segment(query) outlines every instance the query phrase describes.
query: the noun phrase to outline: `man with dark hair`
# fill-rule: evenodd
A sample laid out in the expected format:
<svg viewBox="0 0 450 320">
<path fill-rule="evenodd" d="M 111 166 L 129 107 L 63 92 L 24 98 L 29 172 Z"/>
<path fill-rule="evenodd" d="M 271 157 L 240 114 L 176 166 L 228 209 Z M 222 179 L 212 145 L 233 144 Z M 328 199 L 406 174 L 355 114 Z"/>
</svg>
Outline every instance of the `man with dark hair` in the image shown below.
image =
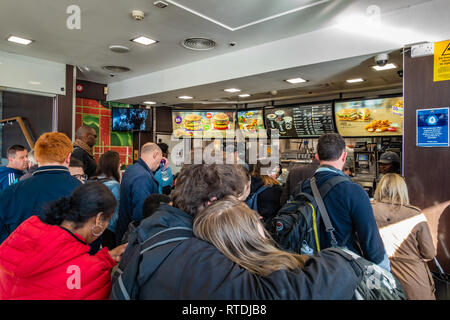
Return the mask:
<svg viewBox="0 0 450 320">
<path fill-rule="evenodd" d="M 155 173 L 155 178 L 158 182 L 158 189 L 159 193 L 167 195 L 171 193 L 173 182 L 173 175 L 172 170 L 169 166 L 165 167 L 162 163 L 159 168 Z M 165 143 L 157 143 L 160 148 L 162 152 L 162 156 L 167 160 L 164 161 L 168 161 L 169 150 L 169 146 Z"/>
<path fill-rule="evenodd" d="M 118 244 L 127 230 L 130 221 L 142 221 L 142 207 L 145 200 L 151 194 L 159 193 L 158 188 L 158 183 L 153 173 L 158 169 L 163 158 L 161 149 L 157 144 L 149 142 L 142 146 L 140 153 L 140 157 L 136 163 L 127 168 L 123 175 L 120 188 L 120 197 L 119 210 L 116 228 L 116 240 Z"/>
<path fill-rule="evenodd" d="M 74 149 L 71 156 L 81 161 L 82 161 L 84 173 L 87 174 L 88 178 L 95 176 L 96 170 L 96 162 L 94 158 L 93 152 L 93 148 L 96 143 L 97 139 L 97 135 L 96 130 L 92 128 L 87 126 L 82 126 L 77 129 L 75 136 Z"/>
<path fill-rule="evenodd" d="M 213 299 L 231 299 L 235 300 L 262 299 L 352 299 L 357 284 L 361 281 L 360 277 L 346 260 L 338 254 L 326 250 L 308 260 L 307 264 L 298 273 L 285 270 L 280 270 L 265 277 L 259 276 L 239 266 L 225 256 L 210 243 L 194 237 L 192 232 L 193 222 L 197 214 L 214 202 L 228 196 L 240 197 L 245 191 L 249 179 L 242 166 L 229 164 L 194 164 L 183 166 L 179 174 L 176 187 L 172 194 L 172 206 L 163 203 L 156 212 L 141 222 L 140 226 L 131 234 L 126 251 L 116 272 L 113 277 L 111 299 L 192 299 L 196 300 Z"/>
<path fill-rule="evenodd" d="M 389 270 L 389 261 L 377 227 L 370 201 L 367 194 L 361 186 L 353 182 L 341 171 L 346 162 L 347 155 L 345 142 L 339 134 L 335 133 L 321 135 L 318 142 L 316 158 L 320 164 L 314 175 L 319 190 L 326 182 L 335 177 L 340 176 L 346 177 L 349 179 L 332 186 L 323 199 L 323 200 L 331 221 L 338 246 L 345 246 L 350 250 L 379 265 Z M 324 224 L 321 219 L 319 230 L 319 240 L 320 248 L 326 248 L 331 247 L 331 236 L 325 229 Z M 313 195 L 310 184 L 310 179 L 303 181 L 301 187 L 302 191 Z"/>
<path fill-rule="evenodd" d="M 6 166 L 0 167 L 0 190 L 4 189 L 13 184 L 19 181 L 20 177 L 24 176 L 24 172 L 28 167 L 28 152 L 23 145 L 14 145 L 9 147 L 7 151 L 8 163 Z"/>
</svg>

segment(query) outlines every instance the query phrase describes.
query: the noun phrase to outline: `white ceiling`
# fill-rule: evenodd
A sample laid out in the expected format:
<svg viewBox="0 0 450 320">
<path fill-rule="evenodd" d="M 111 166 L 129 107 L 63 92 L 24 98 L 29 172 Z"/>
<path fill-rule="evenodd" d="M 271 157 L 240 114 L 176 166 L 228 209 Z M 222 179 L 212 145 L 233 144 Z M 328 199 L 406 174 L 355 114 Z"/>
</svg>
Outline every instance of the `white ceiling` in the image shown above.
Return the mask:
<svg viewBox="0 0 450 320">
<path fill-rule="evenodd" d="M 169 7 L 160 10 L 152 4 L 157 0 L 76 0 L 8 0 L 1 0 L 0 5 L 0 50 L 72 65 L 80 66 L 79 78 L 112 85 L 110 91 L 127 91 L 127 94 L 115 94 L 116 100 L 133 103 L 138 103 L 148 99 L 156 99 L 167 104 L 180 103 L 173 94 L 184 93 L 193 85 L 192 92 L 201 100 L 219 98 L 232 99 L 232 95 L 223 92 L 223 85 L 238 85 L 252 94 L 273 90 L 290 93 L 290 86 L 282 82 L 288 75 L 301 73 L 308 77 L 310 89 L 331 82 L 341 82 L 364 61 L 370 60 L 374 52 L 401 48 L 400 42 L 390 41 L 389 45 L 377 46 L 377 39 L 358 35 L 367 40 L 360 50 L 338 57 L 347 58 L 319 66 L 320 59 L 290 62 L 280 54 L 281 61 L 276 61 L 277 54 L 264 55 L 268 46 L 272 48 L 278 43 L 296 42 L 299 47 L 310 51 L 315 32 L 328 33 L 329 28 L 340 24 L 344 18 L 359 14 L 371 15 L 370 6 L 376 5 L 385 21 L 393 17 L 393 25 L 409 27 L 418 25 L 415 13 L 422 11 L 420 5 L 426 6 L 427 10 L 442 16 L 442 20 L 438 19 L 422 22 L 420 31 L 428 36 L 415 36 L 407 39 L 431 41 L 430 34 L 439 38 L 446 34 L 447 14 L 441 11 L 442 6 L 448 8 L 448 0 L 244 0 L 165 0 Z M 212 39 L 217 43 L 217 47 L 209 51 L 192 51 L 181 47 L 180 42 L 187 37 L 204 37 Z M 67 6 L 77 4 L 81 9 L 81 30 L 69 30 L 66 26 Z M 226 73 L 227 66 L 221 65 L 226 57 L 243 57 L 243 52 L 252 52 L 254 59 L 246 57 L 239 63 L 249 66 L 253 63 L 259 66 L 250 70 L 235 65 L 232 75 Z M 392 77 L 370 73 L 372 83 L 389 85 L 400 81 L 394 72 Z M 35 40 L 30 46 L 19 46 L 3 40 L 10 35 L 16 35 Z M 128 67 L 132 71 L 112 76 L 101 68 L 106 65 L 116 65 Z M 144 34 L 159 42 L 148 47 L 133 43 L 130 39 Z M 113 44 L 124 45 L 131 49 L 130 53 L 120 54 L 109 51 L 108 46 Z M 162 85 L 151 80 L 146 75 L 164 74 L 163 84 L 178 82 L 176 86 Z M 143 10 L 147 16 L 141 21 L 134 21 L 130 12 L 135 9 Z M 194 67 L 198 64 L 203 68 L 185 73 L 171 74 L 172 70 L 181 70 L 186 66 Z M 358 27 L 353 30 L 346 30 L 347 37 L 357 37 Z M 146 86 L 133 92 L 129 87 L 137 88 L 139 80 Z M 332 52 L 343 48 L 331 47 L 326 49 Z M 229 42 L 235 42 L 236 46 L 229 46 Z M 333 60 L 331 56 L 321 62 Z M 300 59 L 302 55 L 301 49 L 298 53 Z M 324 52 L 316 52 L 319 57 Z"/>
</svg>

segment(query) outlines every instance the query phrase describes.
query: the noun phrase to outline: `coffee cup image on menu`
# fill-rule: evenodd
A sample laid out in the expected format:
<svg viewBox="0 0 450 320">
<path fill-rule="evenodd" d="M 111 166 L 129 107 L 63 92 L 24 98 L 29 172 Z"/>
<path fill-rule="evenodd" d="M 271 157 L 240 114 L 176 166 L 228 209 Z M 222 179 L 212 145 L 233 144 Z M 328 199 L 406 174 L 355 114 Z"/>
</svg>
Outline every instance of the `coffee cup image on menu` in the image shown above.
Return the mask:
<svg viewBox="0 0 450 320">
<path fill-rule="evenodd" d="M 218 113 L 213 116 L 213 126 L 215 130 L 229 130 L 230 120 L 227 114 L 225 113 Z"/>
<path fill-rule="evenodd" d="M 284 118 L 286 130 L 291 130 L 292 128 L 292 124 L 293 118 L 289 116 L 288 116 L 284 117 Z"/>
<path fill-rule="evenodd" d="M 285 123 L 284 116 L 285 112 L 282 110 L 277 110 L 276 112 L 275 110 L 276 119 L 275 121 L 277 125 L 280 132 L 283 133 L 285 132 Z"/>
<path fill-rule="evenodd" d="M 194 114 L 188 114 L 188 115 L 184 117 L 184 121 L 183 123 L 184 127 L 187 132 L 202 131 L 203 129 L 202 118 L 200 115 Z"/>
<path fill-rule="evenodd" d="M 275 129 L 276 128 L 276 124 L 275 120 L 277 116 L 276 115 L 272 113 L 272 114 L 267 115 L 267 120 L 268 118 L 269 124 L 271 129 Z"/>
</svg>

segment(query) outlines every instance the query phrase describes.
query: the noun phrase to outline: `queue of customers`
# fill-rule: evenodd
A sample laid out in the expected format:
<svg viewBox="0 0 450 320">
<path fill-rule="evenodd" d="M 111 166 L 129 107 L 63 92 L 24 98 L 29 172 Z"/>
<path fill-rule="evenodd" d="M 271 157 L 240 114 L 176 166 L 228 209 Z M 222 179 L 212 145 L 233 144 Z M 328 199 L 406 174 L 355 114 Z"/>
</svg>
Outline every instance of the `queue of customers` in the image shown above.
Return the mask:
<svg viewBox="0 0 450 320">
<path fill-rule="evenodd" d="M 287 194 L 277 179 L 282 169 L 278 165 L 271 167 L 261 162 L 249 167 L 236 164 L 185 164 L 175 179 L 161 181 L 161 169 L 168 170 L 167 145 L 147 143 L 142 146 L 138 161 L 120 174 L 120 159 L 117 152 L 108 151 L 101 155 L 97 163 L 93 156 L 96 134 L 92 128 L 82 126 L 77 130 L 75 144 L 63 133 L 52 132 L 41 135 L 31 153 L 34 163 L 29 165 L 27 149 L 20 145 L 8 148 L 8 165 L 0 170 L 0 299 L 336 299 L 355 299 L 355 289 L 363 277 L 346 257 L 330 249 L 333 241 L 322 222 L 318 229 L 320 253 L 308 255 L 282 250 L 273 237 L 273 219 L 286 201 L 292 200 L 292 191 Z M 400 174 L 388 173 L 381 180 L 375 193 L 375 201 L 371 202 L 362 187 L 348 179 L 332 187 L 323 199 L 335 231 L 337 244 L 390 271 L 399 280 L 408 299 L 434 299 L 434 285 L 426 262 L 436 255 L 427 221 L 419 209 L 410 205 L 406 185 Z M 314 177 L 320 189 L 335 177 L 342 176 L 347 156 L 344 140 L 337 134 L 324 134 L 318 141 L 315 167 L 305 175 L 292 176 L 289 182 L 291 189 L 312 194 L 310 178 Z M 21 179 L 28 168 L 28 176 Z"/>
</svg>

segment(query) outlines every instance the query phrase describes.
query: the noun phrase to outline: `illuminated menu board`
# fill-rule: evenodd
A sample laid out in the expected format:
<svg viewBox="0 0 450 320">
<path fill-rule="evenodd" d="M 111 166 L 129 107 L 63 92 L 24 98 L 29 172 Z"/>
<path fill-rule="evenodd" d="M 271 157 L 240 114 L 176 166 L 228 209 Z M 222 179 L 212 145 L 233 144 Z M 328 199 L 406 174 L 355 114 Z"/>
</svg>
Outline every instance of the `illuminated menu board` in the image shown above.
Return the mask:
<svg viewBox="0 0 450 320">
<path fill-rule="evenodd" d="M 238 111 L 238 122 L 239 128 L 245 138 L 250 138 L 267 137 L 265 129 L 264 124 L 263 110 L 261 109 L 259 110 L 246 110 Z"/>
<path fill-rule="evenodd" d="M 208 138 L 219 137 L 219 138 L 234 137 L 235 133 L 235 119 L 236 111 L 172 111 L 173 129 L 175 136 L 180 137 Z"/>
<path fill-rule="evenodd" d="M 339 102 L 335 103 L 335 113 L 337 129 L 341 136 L 348 137 L 375 136 L 398 136 L 403 134 L 403 97 L 395 97 L 393 98 L 376 99 Z"/>
<path fill-rule="evenodd" d="M 333 117 L 333 109 L 331 103 L 323 103 L 319 104 L 297 105 L 282 106 L 273 108 L 266 108 L 265 113 L 266 129 L 278 129 L 280 137 L 289 138 L 310 137 L 319 136 L 325 133 L 335 132 L 335 127 Z"/>
</svg>

